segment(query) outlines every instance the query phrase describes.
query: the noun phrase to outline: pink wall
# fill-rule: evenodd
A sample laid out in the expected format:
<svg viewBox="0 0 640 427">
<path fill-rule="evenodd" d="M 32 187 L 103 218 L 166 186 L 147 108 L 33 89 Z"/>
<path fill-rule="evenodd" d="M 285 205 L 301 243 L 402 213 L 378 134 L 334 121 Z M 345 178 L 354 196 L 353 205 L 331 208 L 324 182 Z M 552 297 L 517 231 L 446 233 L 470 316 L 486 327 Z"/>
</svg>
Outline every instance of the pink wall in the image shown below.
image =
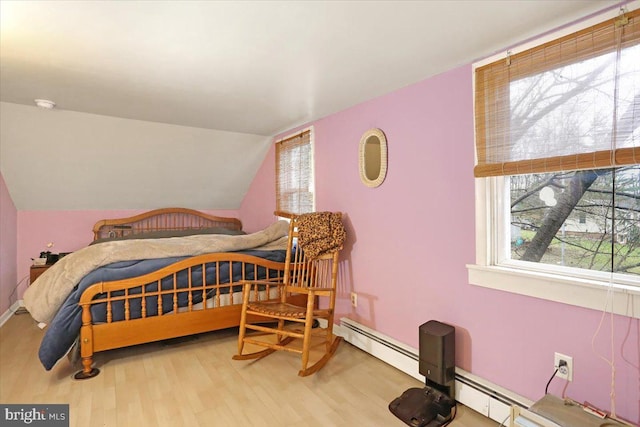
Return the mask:
<svg viewBox="0 0 640 427">
<path fill-rule="evenodd" d="M 467 65 L 314 122 L 317 210 L 343 211 L 349 236 L 342 265 L 337 318 L 347 316 L 413 347 L 418 348 L 418 326 L 429 320 L 436 319 L 456 326 L 456 365 L 535 401 L 543 396 L 546 383 L 552 373 L 554 351 L 572 355 L 574 362 L 574 381 L 568 386 L 567 395 L 579 401 L 587 401 L 609 410 L 610 368 L 597 354 L 610 355 L 610 328 L 608 319 L 595 341 L 596 354 L 590 345 L 601 318 L 600 312 L 469 285 L 465 265 L 475 261 L 474 173 L 474 152 L 471 66 Z M 613 322 L 616 363 L 617 415 L 639 422 L 640 382 L 640 323 L 638 319 L 616 317 Z M 363 132 L 372 127 L 382 128 L 388 139 L 389 158 L 387 179 L 378 189 L 370 189 L 360 182 L 358 168 L 358 143 Z M 241 208 L 241 216 L 246 223 L 257 224 L 269 223 L 274 197 L 273 149 L 259 172 Z M 555 380 L 548 390 L 557 395 L 562 394 L 562 380 Z M 358 292 L 358 308 L 351 309 L 348 296 L 351 291 Z"/>
<path fill-rule="evenodd" d="M 240 214 L 245 231 L 250 232 L 257 231 L 266 227 L 274 221 L 275 201 L 275 150 L 271 149 L 267 154 L 251 185 L 251 186 L 241 205 Z"/>
<path fill-rule="evenodd" d="M 16 208 L 9 193 L 2 175 L 0 172 L 0 315 L 6 312 L 13 302 L 17 301 L 17 295 L 11 295 L 18 282 L 18 276 L 16 272 L 16 255 L 17 233 L 17 213 Z"/>
<path fill-rule="evenodd" d="M 17 266 L 17 271 L 19 278 L 29 274 L 29 269 L 32 263 L 31 259 L 39 256 L 40 252 L 47 250 L 47 243 L 53 242 L 55 246 L 51 249 L 53 253 L 66 252 L 72 252 L 89 244 L 93 238 L 92 230 L 95 223 L 100 220 L 107 218 L 119 218 L 136 215 L 143 212 L 143 210 L 80 210 L 76 211 L 18 211 L 17 216 L 17 261 L 13 263 Z M 234 210 L 207 210 L 203 211 L 214 215 L 238 217 L 238 212 Z M 25 290 L 22 286 L 19 293 L 21 298 Z"/>
</svg>

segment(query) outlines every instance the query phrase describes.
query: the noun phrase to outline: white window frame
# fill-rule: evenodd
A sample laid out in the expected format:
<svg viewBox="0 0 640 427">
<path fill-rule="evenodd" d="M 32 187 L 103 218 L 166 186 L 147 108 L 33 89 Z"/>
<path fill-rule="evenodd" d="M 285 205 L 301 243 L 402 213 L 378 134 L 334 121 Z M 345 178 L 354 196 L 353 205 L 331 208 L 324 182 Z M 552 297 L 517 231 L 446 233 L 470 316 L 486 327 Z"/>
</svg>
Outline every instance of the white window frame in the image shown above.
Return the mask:
<svg viewBox="0 0 640 427">
<path fill-rule="evenodd" d="M 475 264 L 467 265 L 470 284 L 591 309 L 601 310 L 640 319 L 640 279 L 629 275 L 616 274 L 518 261 L 505 259 L 505 247 L 501 243 L 500 235 L 508 232 L 510 224 L 508 193 L 505 187 L 508 178 L 503 177 L 475 178 L 476 224 L 476 257 Z M 616 17 L 619 13 L 619 9 L 607 11 L 599 15 L 509 50 L 513 54 L 594 25 L 602 21 Z M 474 64 L 472 70 L 473 92 L 475 97 L 475 69 L 506 56 L 506 52 L 485 59 Z M 628 10 L 640 8 L 640 1 L 635 1 L 626 5 Z"/>
</svg>

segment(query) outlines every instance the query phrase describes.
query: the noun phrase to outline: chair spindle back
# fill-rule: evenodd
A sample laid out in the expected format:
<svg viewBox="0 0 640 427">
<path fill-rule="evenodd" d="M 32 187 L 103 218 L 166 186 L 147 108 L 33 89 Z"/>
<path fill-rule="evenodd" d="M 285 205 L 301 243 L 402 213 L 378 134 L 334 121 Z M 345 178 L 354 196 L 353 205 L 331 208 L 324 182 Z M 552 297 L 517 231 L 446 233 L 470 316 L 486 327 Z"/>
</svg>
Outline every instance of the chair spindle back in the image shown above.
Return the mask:
<svg viewBox="0 0 640 427">
<path fill-rule="evenodd" d="M 289 242 L 288 248 L 292 248 L 287 255 L 285 270 L 284 282 L 287 286 L 303 288 L 330 287 L 334 284 L 338 269 L 338 259 L 339 252 L 337 251 L 322 255 L 312 259 L 306 255 L 302 249 L 297 244 L 298 233 L 297 222 L 297 216 L 290 219 Z"/>
</svg>

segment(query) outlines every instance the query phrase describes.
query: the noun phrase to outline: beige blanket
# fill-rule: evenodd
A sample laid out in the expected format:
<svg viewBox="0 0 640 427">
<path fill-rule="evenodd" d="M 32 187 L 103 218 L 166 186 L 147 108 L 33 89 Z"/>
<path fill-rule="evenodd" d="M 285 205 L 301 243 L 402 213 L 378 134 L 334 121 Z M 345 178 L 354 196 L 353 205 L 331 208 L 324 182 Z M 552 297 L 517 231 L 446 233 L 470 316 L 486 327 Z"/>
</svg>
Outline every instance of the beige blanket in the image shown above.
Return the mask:
<svg viewBox="0 0 640 427">
<path fill-rule="evenodd" d="M 278 221 L 260 232 L 244 235 L 197 235 L 185 237 L 143 240 L 131 240 L 107 242 L 85 247 L 64 257 L 46 271 L 28 288 L 23 297 L 26 308 L 37 322 L 49 323 L 69 294 L 85 275 L 99 267 L 119 261 L 198 255 L 207 253 L 236 251 L 248 249 L 258 249 L 265 250 L 286 249 L 288 226 L 287 221 Z"/>
</svg>

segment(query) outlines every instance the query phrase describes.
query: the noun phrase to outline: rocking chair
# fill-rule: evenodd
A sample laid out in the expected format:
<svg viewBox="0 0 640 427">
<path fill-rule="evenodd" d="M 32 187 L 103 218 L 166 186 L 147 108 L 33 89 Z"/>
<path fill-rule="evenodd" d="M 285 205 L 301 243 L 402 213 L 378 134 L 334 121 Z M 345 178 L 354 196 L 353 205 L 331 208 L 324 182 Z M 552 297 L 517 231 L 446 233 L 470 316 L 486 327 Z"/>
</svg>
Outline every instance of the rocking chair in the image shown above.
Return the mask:
<svg viewBox="0 0 640 427">
<path fill-rule="evenodd" d="M 250 300 L 257 294 L 260 287 L 266 285 L 268 281 L 245 281 L 238 341 L 238 354 L 233 356 L 233 360 L 259 359 L 279 350 L 283 350 L 301 354 L 302 366 L 298 376 L 307 376 L 320 370 L 334 354 L 342 338 L 333 335 L 333 326 L 339 251 L 342 247 L 341 243 L 315 257 L 316 249 L 312 253 L 310 245 L 308 252 L 314 254 L 312 259 L 301 244 L 299 226 L 305 217 L 276 212 L 278 216 L 290 218 L 290 224 L 284 277 L 281 286 L 280 299 L 259 302 Z M 306 306 L 298 306 L 288 302 L 288 296 L 297 294 L 305 294 L 307 298 Z M 320 359 L 309 365 L 311 347 L 324 347 Z M 320 214 L 334 215 L 344 239 L 344 229 L 342 229 L 341 214 L 324 212 Z M 245 353 L 245 344 L 267 348 L 262 350 Z M 248 316 L 259 316 L 260 324 L 246 322 Z M 322 309 L 318 307 L 318 299 L 327 300 Z M 325 319 L 326 325 L 320 323 L 317 319 Z M 247 330 L 258 331 L 247 334 Z"/>
</svg>

